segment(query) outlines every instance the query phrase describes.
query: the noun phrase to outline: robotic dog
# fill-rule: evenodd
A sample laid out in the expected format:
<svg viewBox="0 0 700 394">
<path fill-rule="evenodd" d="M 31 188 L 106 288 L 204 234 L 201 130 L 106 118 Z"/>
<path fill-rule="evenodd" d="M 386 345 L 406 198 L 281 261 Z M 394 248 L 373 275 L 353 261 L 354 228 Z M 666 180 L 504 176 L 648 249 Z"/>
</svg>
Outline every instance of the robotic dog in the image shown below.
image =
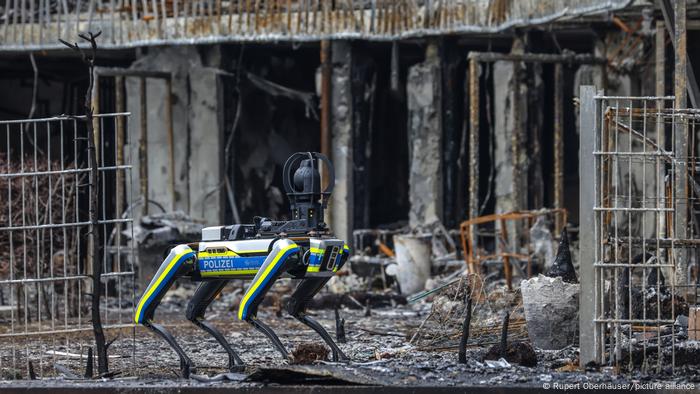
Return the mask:
<svg viewBox="0 0 700 394">
<path fill-rule="evenodd" d="M 183 277 L 202 282 L 187 306 L 186 318 L 215 338 L 229 356 L 228 368 L 233 372 L 244 368 L 243 362 L 224 337 L 215 327 L 204 319 L 206 309 L 231 279 L 253 279 L 243 296 L 237 315 L 239 319 L 247 322 L 266 336 L 286 360 L 288 353 L 274 331 L 256 318 L 258 306 L 275 281 L 282 276 L 301 279 L 287 306 L 288 313 L 318 333 L 332 350 L 334 362 L 348 359 L 324 328 L 316 321 L 304 313 L 308 302 L 346 262 L 350 250 L 344 241 L 334 237 L 324 222 L 324 212 L 334 184 L 334 172 L 331 162 L 323 155 L 311 152 L 292 154 L 284 165 L 283 178 L 284 187 L 290 202 L 292 221 L 274 221 L 267 218 L 255 217 L 254 224 L 242 224 L 203 228 L 201 242 L 181 245 L 172 248 L 143 294 L 137 306 L 135 320 L 160 336 L 172 347 L 179 357 L 183 377 L 188 378 L 193 364 L 173 337 L 164 327 L 153 322 L 153 316 L 163 296 L 177 279 Z M 327 188 L 322 192 L 318 161 L 324 162 L 330 176 Z M 291 171 L 296 169 L 291 180 Z"/>
</svg>

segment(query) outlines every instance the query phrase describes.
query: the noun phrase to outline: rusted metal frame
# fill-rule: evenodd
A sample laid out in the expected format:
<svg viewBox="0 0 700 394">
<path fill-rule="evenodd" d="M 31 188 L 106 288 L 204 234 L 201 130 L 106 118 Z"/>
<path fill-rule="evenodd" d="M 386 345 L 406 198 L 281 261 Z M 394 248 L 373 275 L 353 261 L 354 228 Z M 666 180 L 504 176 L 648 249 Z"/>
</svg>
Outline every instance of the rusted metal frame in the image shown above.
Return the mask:
<svg viewBox="0 0 700 394">
<path fill-rule="evenodd" d="M 510 252 L 500 252 L 495 254 L 487 255 L 480 256 L 480 259 L 485 260 L 490 260 L 502 258 L 507 256 L 507 257 L 511 258 L 524 260 L 528 259 L 528 255 L 520 253 Z"/>
<path fill-rule="evenodd" d="M 673 44 L 677 58 L 680 56 L 677 36 L 675 31 L 678 27 L 674 11 L 674 5 L 679 6 L 678 2 L 674 0 L 673 3 L 668 0 L 657 0 L 657 3 L 662 12 L 666 28 L 669 34 L 674 39 L 670 40 Z M 687 55 L 687 49 L 684 42 L 684 52 L 683 56 L 685 64 L 685 82 L 688 92 L 687 97 L 694 108 L 700 108 L 700 88 L 697 81 L 692 64 Z M 683 36 L 686 36 L 686 28 L 687 20 L 681 21 L 683 28 Z M 686 2 L 684 0 L 682 10 L 685 19 Z M 674 69 L 678 72 L 678 66 Z M 678 94 L 675 95 L 678 100 Z"/>
<path fill-rule="evenodd" d="M 532 272 L 530 255 L 524 256 L 516 252 L 509 252 L 504 249 L 492 255 L 478 255 L 477 242 L 472 240 L 477 238 L 476 227 L 483 224 L 490 223 L 500 223 L 501 228 L 500 232 L 506 237 L 508 236 L 506 221 L 518 221 L 527 220 L 529 225 L 536 218 L 540 216 L 551 215 L 555 215 L 555 220 L 559 220 L 566 223 L 568 215 L 566 209 L 560 208 L 558 209 L 549 209 L 534 211 L 520 211 L 486 215 L 466 220 L 460 224 L 460 234 L 464 258 L 470 272 L 478 274 L 481 261 L 497 258 L 504 260 L 504 272 L 508 278 L 512 272 L 509 259 L 514 258 L 528 261 L 528 276 Z M 497 243 L 497 250 L 501 244 Z M 506 267 L 506 260 L 509 262 Z"/>
<path fill-rule="evenodd" d="M 554 120 L 553 129 L 554 133 L 553 146 L 554 168 L 554 208 L 563 208 L 564 204 L 564 176 L 563 172 L 564 160 L 563 155 L 564 151 L 563 140 L 563 122 L 564 118 L 563 113 L 563 87 L 564 83 L 563 78 L 563 67 L 561 63 L 554 64 Z M 555 223 L 555 233 L 560 234 L 565 224 L 557 220 Z"/>
<path fill-rule="evenodd" d="M 506 252 L 505 248 L 501 251 L 505 278 L 508 290 L 512 292 L 512 273 L 511 266 L 510 257 Z M 505 219 L 499 219 L 501 239 L 496 241 L 497 245 L 501 245 L 501 247 L 508 245 L 508 239 L 509 237 L 507 227 L 507 223 Z"/>
<path fill-rule="evenodd" d="M 526 218 L 534 218 L 545 215 L 562 215 L 565 219 L 568 214 L 566 209 L 562 208 L 555 209 L 546 209 L 530 211 L 516 211 L 498 214 L 491 214 L 468 219 L 460 224 L 460 228 L 474 225 L 478 225 L 503 219 L 506 220 L 516 220 Z"/>
</svg>

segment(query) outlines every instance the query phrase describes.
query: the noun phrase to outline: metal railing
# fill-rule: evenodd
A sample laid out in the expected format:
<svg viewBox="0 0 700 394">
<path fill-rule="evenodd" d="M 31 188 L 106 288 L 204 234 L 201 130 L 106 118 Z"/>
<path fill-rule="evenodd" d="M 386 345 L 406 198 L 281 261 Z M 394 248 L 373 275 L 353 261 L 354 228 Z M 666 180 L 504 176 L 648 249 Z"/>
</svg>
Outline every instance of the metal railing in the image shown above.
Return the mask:
<svg viewBox="0 0 700 394">
<path fill-rule="evenodd" d="M 700 112 L 693 110 L 673 110 L 673 97 L 611 97 L 599 94 L 582 98 L 582 116 L 592 120 L 587 123 L 582 119 L 582 150 L 585 145 L 584 138 L 591 138 L 592 151 L 581 157 L 584 168 L 593 160 L 594 173 L 582 177 L 592 177 L 593 192 L 592 221 L 592 250 L 587 250 L 587 239 L 581 239 L 582 271 L 592 270 L 592 280 L 584 284 L 587 274 L 582 272 L 581 348 L 592 346 L 594 361 L 628 370 L 639 369 L 650 372 L 674 371 L 683 361 L 677 358 L 689 336 L 688 328 L 677 322 L 677 317 L 687 314 L 697 301 L 697 261 L 700 242 L 698 227 L 698 194 L 700 190 L 697 177 L 696 125 L 700 125 Z M 593 332 L 586 331 L 587 320 L 593 324 Z M 582 233 L 588 230 L 582 222 Z"/>
<path fill-rule="evenodd" d="M 94 120 L 100 185 L 92 185 L 88 181 L 86 126 L 85 117 L 58 117 L 39 119 L 0 121 L 0 321 L 0 369 L 3 379 L 53 375 L 58 363 L 77 372 L 85 366 L 88 347 L 95 346 L 90 317 L 92 290 L 92 266 L 87 234 L 89 228 L 88 197 L 93 186 L 99 187 L 98 222 L 103 288 L 100 311 L 108 339 L 122 338 L 110 347 L 116 369 L 124 369 L 126 360 L 133 360 L 133 336 L 118 332 L 125 329 L 133 332 L 132 320 L 134 300 L 134 265 L 127 235 L 131 230 L 130 197 L 130 165 L 125 164 L 123 145 L 128 113 L 94 115 Z"/>
<path fill-rule="evenodd" d="M 615 10 L 628 6 L 630 0 L 572 0 L 565 2 L 550 0 L 527 0 L 511 1 L 495 0 L 344 0 L 340 1 L 320 0 L 49 0 L 0 0 L 0 50 L 29 50 L 61 48 L 58 38 L 70 41 L 81 31 L 103 31 L 100 48 L 112 48 L 173 43 L 194 44 L 243 41 L 314 40 L 325 38 L 360 38 L 385 40 L 422 35 L 452 33 L 495 32 L 516 26 L 547 23 L 572 17 Z"/>
</svg>

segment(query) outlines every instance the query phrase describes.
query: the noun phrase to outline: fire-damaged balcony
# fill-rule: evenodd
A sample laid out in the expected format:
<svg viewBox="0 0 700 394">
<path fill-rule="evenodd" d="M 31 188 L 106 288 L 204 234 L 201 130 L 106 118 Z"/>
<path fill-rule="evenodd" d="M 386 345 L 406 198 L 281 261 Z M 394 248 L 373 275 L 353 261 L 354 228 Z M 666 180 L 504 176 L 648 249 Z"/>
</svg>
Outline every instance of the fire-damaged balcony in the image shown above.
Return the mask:
<svg viewBox="0 0 700 394">
<path fill-rule="evenodd" d="M 2 0 L 0 4 L 0 50 L 31 50 L 61 48 L 58 39 L 73 41 L 79 31 L 103 31 L 102 48 L 119 48 L 149 45 L 211 43 L 240 41 L 315 40 L 326 38 L 357 38 L 381 40 L 450 33 L 492 33 L 514 27 L 552 22 L 620 9 L 629 4 L 631 0 L 519 1 L 493 0 L 346 0 L 338 1 L 316 0 L 55 0 Z"/>
</svg>

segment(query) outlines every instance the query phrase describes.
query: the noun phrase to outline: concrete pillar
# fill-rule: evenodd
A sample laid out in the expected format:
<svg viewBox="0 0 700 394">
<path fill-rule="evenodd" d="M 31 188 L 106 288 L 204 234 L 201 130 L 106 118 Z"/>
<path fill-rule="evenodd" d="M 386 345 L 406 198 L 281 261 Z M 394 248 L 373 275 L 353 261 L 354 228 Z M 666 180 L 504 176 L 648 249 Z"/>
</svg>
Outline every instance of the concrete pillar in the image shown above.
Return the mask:
<svg viewBox="0 0 700 394">
<path fill-rule="evenodd" d="M 495 213 L 502 213 L 528 209 L 528 172 L 532 161 L 531 154 L 527 141 L 528 123 L 528 95 L 529 89 L 522 75 L 525 71 L 526 64 L 520 62 L 498 61 L 493 64 L 494 124 L 494 151 L 493 164 L 495 168 Z M 523 44 L 519 39 L 513 43 L 512 53 L 523 54 Z M 512 226 L 507 230 L 514 240 L 517 233 L 513 223 L 508 223 Z"/>
<path fill-rule="evenodd" d="M 331 160 L 335 168 L 336 181 L 330 204 L 330 218 L 329 222 L 334 232 L 338 237 L 347 241 L 352 241 L 353 219 L 353 142 L 352 138 L 353 130 L 351 75 L 352 51 L 350 41 L 333 41 L 331 51 L 332 66 L 330 111 L 331 115 Z"/>
<path fill-rule="evenodd" d="M 220 99 L 222 86 L 216 70 L 212 68 L 193 68 L 190 73 L 190 102 L 189 177 L 190 203 L 190 215 L 195 218 L 203 219 L 207 225 L 214 225 L 222 223 L 223 217 L 223 202 L 224 190 L 221 186 L 223 178 L 223 152 L 225 143 L 223 137 L 221 114 L 223 103 Z"/>
<path fill-rule="evenodd" d="M 135 61 L 131 69 L 172 72 L 174 154 L 175 162 L 170 165 L 165 104 L 166 82 L 156 79 L 147 79 L 147 103 L 148 197 L 169 211 L 173 200 L 175 209 L 183 211 L 195 218 L 202 219 L 208 224 L 218 224 L 222 218 L 223 207 L 220 189 L 223 144 L 222 137 L 220 111 L 222 103 L 220 99 L 221 88 L 216 71 L 212 68 L 203 68 L 200 54 L 194 46 L 151 47 L 147 54 Z M 139 96 L 139 78 L 130 77 L 126 79 L 127 101 L 127 110 L 132 113 L 129 124 L 128 144 L 125 148 L 125 160 L 134 166 L 132 173 L 132 197 L 136 200 L 140 198 L 139 180 L 139 151 L 141 106 Z M 171 171 L 175 172 L 175 196 L 171 195 L 169 186 Z M 159 213 L 160 209 L 151 204 L 149 213 Z M 137 208 L 134 213 L 137 217 L 141 210 Z"/>
<path fill-rule="evenodd" d="M 130 68 L 140 70 L 173 72 L 172 90 L 174 149 L 175 165 L 173 166 L 175 173 L 175 209 L 187 212 L 189 208 L 189 183 L 186 159 L 187 155 L 188 127 L 188 88 L 187 79 L 190 67 L 199 63 L 199 57 L 195 48 L 188 46 L 176 46 L 172 47 L 151 48 L 146 55 L 138 59 Z M 148 150 L 149 198 L 169 209 L 174 198 L 170 194 L 169 182 L 171 169 L 167 144 L 166 112 L 165 107 L 166 84 L 163 80 L 147 79 L 147 100 Z M 136 199 L 140 198 L 139 181 L 138 142 L 141 135 L 140 115 L 141 111 L 139 96 L 139 78 L 126 78 L 127 102 L 127 110 L 132 113 L 129 124 L 127 161 L 131 155 L 131 163 L 135 166 L 132 172 L 134 189 L 132 195 Z M 149 212 L 160 212 L 155 206 L 151 206 Z M 136 209 L 134 213 L 139 213 L 141 209 Z"/>
<path fill-rule="evenodd" d="M 495 213 L 509 212 L 515 210 L 516 204 L 513 194 L 513 162 L 511 144 L 515 118 L 513 79 L 514 79 L 514 63 L 509 61 L 496 61 L 493 66 L 493 88 L 494 122 L 494 155 L 492 163 L 495 167 L 494 175 Z"/>
<path fill-rule="evenodd" d="M 407 89 L 409 152 L 409 199 L 410 203 L 409 216 L 409 224 L 413 229 L 431 226 L 440 220 L 442 212 L 442 163 L 441 74 L 437 43 L 430 43 L 427 48 L 425 61 L 411 67 L 408 72 Z"/>
</svg>

